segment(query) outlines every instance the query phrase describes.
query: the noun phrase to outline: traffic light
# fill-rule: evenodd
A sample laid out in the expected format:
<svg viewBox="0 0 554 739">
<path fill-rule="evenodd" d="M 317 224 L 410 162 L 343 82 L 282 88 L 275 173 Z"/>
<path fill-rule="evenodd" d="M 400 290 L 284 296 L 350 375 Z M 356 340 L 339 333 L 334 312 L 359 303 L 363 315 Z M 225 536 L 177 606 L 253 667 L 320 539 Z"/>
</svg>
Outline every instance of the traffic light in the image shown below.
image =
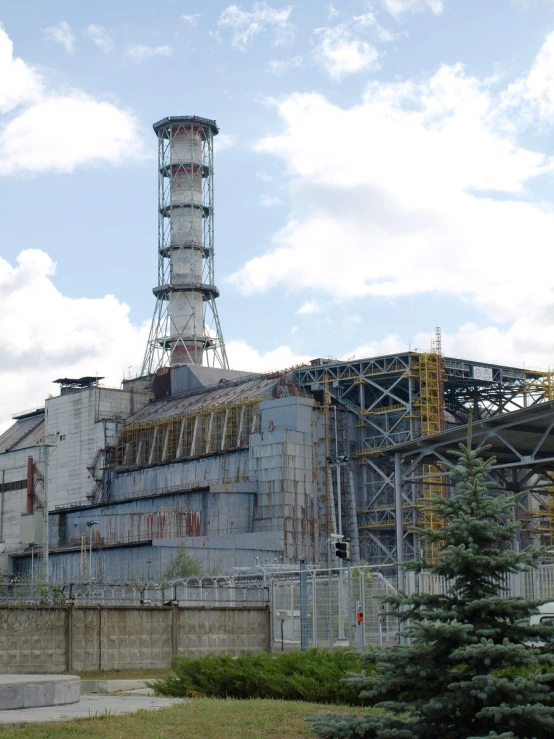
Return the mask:
<svg viewBox="0 0 554 739">
<path fill-rule="evenodd" d="M 350 542 L 346 541 L 335 541 L 335 551 L 336 557 L 341 559 L 350 560 Z"/>
</svg>

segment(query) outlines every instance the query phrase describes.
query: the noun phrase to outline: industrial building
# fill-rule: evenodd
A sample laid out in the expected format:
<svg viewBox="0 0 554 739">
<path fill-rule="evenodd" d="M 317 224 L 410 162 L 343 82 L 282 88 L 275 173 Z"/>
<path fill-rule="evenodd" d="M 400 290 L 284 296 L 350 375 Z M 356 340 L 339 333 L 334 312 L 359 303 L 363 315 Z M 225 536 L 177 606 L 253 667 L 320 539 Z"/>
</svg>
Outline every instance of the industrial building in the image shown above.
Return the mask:
<svg viewBox="0 0 554 739">
<path fill-rule="evenodd" d="M 29 572 L 40 566 L 52 582 L 160 581 L 182 543 L 208 574 L 264 564 L 335 563 L 329 544 L 331 535 L 341 534 L 350 540 L 353 561 L 388 564 L 417 557 L 422 549 L 412 526 L 436 527 L 439 523 L 423 508 L 431 495 L 451 491 L 446 450 L 463 439 L 472 418 L 476 443 L 492 443 L 498 459 L 493 478 L 494 489 L 521 492 L 518 515 L 522 522 L 519 546 L 554 540 L 554 458 L 551 437 L 554 426 L 554 393 L 551 373 L 442 356 L 439 330 L 430 349 L 356 360 L 315 359 L 303 366 L 265 375 L 229 369 L 216 302 L 214 251 L 213 138 L 219 132 L 215 121 L 195 116 L 168 117 L 154 125 L 158 146 L 158 281 L 154 288 L 155 310 L 140 377 L 123 381 L 121 389 L 104 387 L 99 377 L 59 378 L 60 393 L 40 408 L 14 414 L 14 425 L 0 437 L 0 566 L 4 574 Z"/>
</svg>

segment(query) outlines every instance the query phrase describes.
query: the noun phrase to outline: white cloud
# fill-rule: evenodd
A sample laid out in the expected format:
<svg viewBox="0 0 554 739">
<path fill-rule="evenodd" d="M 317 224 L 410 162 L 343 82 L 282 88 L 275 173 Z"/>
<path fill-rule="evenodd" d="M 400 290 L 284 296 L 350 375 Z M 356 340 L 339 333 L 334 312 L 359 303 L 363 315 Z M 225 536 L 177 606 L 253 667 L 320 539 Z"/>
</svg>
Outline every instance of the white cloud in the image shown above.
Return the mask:
<svg viewBox="0 0 554 739">
<path fill-rule="evenodd" d="M 23 170 L 34 172 L 49 170 L 64 172 L 71 172 L 78 166 L 95 162 L 119 163 L 125 159 L 140 156 L 140 144 L 135 120 L 130 114 L 119 109 L 111 103 L 99 101 L 83 93 L 75 92 L 66 96 L 50 96 L 30 106 L 5 126 L 0 134 L 0 175 Z"/>
<path fill-rule="evenodd" d="M 132 46 L 127 46 L 126 53 L 129 58 L 138 63 L 145 61 L 158 56 L 165 57 L 171 56 L 173 53 L 172 47 L 165 45 L 154 47 L 143 45 L 136 45 Z"/>
<path fill-rule="evenodd" d="M 139 372 L 148 333 L 148 325 L 134 326 L 129 319 L 129 307 L 110 295 L 99 298 L 71 298 L 64 295 L 57 289 L 52 279 L 55 267 L 49 256 L 40 249 L 28 249 L 20 252 L 15 267 L 0 257 L 0 334 L 2 338 L 2 354 L 0 360 L 0 384 L 10 390 L 0 395 L 0 423 L 8 420 L 12 413 L 36 405 L 42 405 L 45 397 L 56 390 L 51 384 L 54 379 L 65 376 L 101 375 L 106 377 L 105 383 L 117 386 L 130 365 Z"/>
<path fill-rule="evenodd" d="M 547 37 L 528 74 L 509 85 L 502 96 L 502 101 L 508 115 L 514 112 L 519 113 L 519 118 L 515 125 L 535 125 L 539 127 L 554 123 L 554 32 L 551 32 Z"/>
<path fill-rule="evenodd" d="M 296 56 L 283 60 L 270 60 L 266 65 L 266 71 L 276 76 L 280 76 L 287 72 L 291 69 L 301 67 L 303 63 L 303 58 L 300 56 Z"/>
<path fill-rule="evenodd" d="M 90 24 L 86 29 L 85 33 L 96 46 L 105 54 L 109 54 L 113 48 L 113 41 L 108 29 L 102 26 L 94 24 Z"/>
<path fill-rule="evenodd" d="M 21 104 L 37 98 L 42 94 L 43 89 L 41 77 L 32 67 L 19 58 L 13 57 L 13 43 L 0 23 L 0 113 L 6 113 Z"/>
<path fill-rule="evenodd" d="M 47 89 L 37 71 L 13 55 L 13 44 L 4 30 L 0 26 L 0 113 L 5 113 L 19 106 L 23 109 L 0 127 L 0 175 L 15 172 L 37 172 L 49 170 L 71 172 L 75 167 L 96 162 L 118 163 L 141 155 L 141 143 L 137 124 L 132 114 L 119 108 L 113 103 L 99 100 L 79 90 L 66 91 L 62 94 Z"/>
<path fill-rule="evenodd" d="M 442 294 L 469 302 L 482 313 L 483 324 L 472 330 L 472 339 L 498 347 L 504 342 L 504 356 L 545 366 L 551 363 L 548 353 L 554 350 L 554 288 L 549 268 L 554 240 L 554 202 L 538 201 L 532 194 L 533 181 L 540 175 L 553 176 L 554 159 L 519 143 L 509 120 L 503 92 L 465 73 L 462 65 L 444 66 L 426 80 L 370 84 L 359 104 L 345 110 L 316 94 L 294 94 L 279 103 L 278 110 L 283 123 L 281 134 L 260 140 L 257 151 L 278 158 L 282 170 L 290 176 L 291 215 L 267 252 L 249 261 L 230 278 L 244 294 L 264 292 L 278 286 L 302 293 L 315 290 L 338 301 L 369 295 L 388 298 L 396 296 Z M 529 74 L 522 82 L 517 119 L 526 106 L 541 53 Z M 548 109 L 551 93 L 548 84 L 534 86 L 537 111 Z M 348 259 L 337 259 L 337 245 L 348 245 Z M 353 156 L 348 155 L 348 141 L 352 141 Z M 329 146 L 332 141 L 342 141 L 342 146 Z M 513 107 L 519 104 L 511 90 Z"/>
<path fill-rule="evenodd" d="M 263 353 L 251 347 L 245 342 L 241 340 L 233 340 L 226 343 L 226 349 L 230 365 L 234 369 L 243 369 L 255 372 L 269 372 L 273 370 L 281 370 L 285 368 L 292 367 L 308 361 L 310 357 L 304 354 L 297 354 L 288 346 L 280 346 L 273 350 Z"/>
<path fill-rule="evenodd" d="M 59 291 L 54 282 L 55 266 L 48 254 L 39 249 L 26 249 L 20 253 L 14 266 L 0 257 L 0 335 L 2 339 L 2 352 L 0 356 L 0 384 L 5 390 L 0 395 L 0 433 L 7 427 L 12 413 L 35 406 L 40 408 L 48 394 L 57 392 L 51 381 L 59 377 L 105 376 L 104 385 L 118 387 L 123 376 L 140 372 L 150 326 L 149 319 L 141 325 L 133 325 L 129 317 L 130 308 L 112 295 L 96 298 L 71 298 Z M 261 372 L 282 369 L 306 361 L 308 356 L 295 354 L 289 346 L 281 346 L 264 353 L 250 347 L 246 342 L 236 339 L 225 344 L 232 368 Z"/>
<path fill-rule="evenodd" d="M 273 176 L 268 173 L 264 171 L 257 171 L 255 174 L 258 179 L 264 182 L 272 182 L 273 180 Z"/>
<path fill-rule="evenodd" d="M 341 359 L 345 359 L 353 357 L 360 359 L 370 357 L 383 356 L 406 350 L 407 348 L 405 344 L 397 334 L 390 334 L 380 340 L 368 342 L 357 346 L 350 352 Z M 428 348 L 426 343 L 424 349 Z"/>
<path fill-rule="evenodd" d="M 319 28 L 314 32 L 316 40 L 316 46 L 314 50 L 314 57 L 316 61 L 329 75 L 333 79 L 338 80 L 346 74 L 350 74 L 376 68 L 379 56 L 377 49 L 366 41 L 353 36 L 347 24 L 341 24 L 334 27 Z"/>
<path fill-rule="evenodd" d="M 232 134 L 223 134 L 219 133 L 214 140 L 214 149 L 216 153 L 220 153 L 225 150 L 232 148 L 236 145 L 236 136 Z"/>
<path fill-rule="evenodd" d="M 429 11 L 436 15 L 440 15 L 444 10 L 444 4 L 443 0 L 381 0 L 384 7 L 393 16 L 397 17 L 405 13 L 415 13 Z"/>
<path fill-rule="evenodd" d="M 191 26 L 196 26 L 198 23 L 198 19 L 200 18 L 200 14 L 191 14 L 187 15 L 185 14 L 180 16 L 180 19 L 187 24 Z"/>
<path fill-rule="evenodd" d="M 327 18 L 330 20 L 338 16 L 340 12 L 336 9 L 332 3 L 327 4 Z"/>
<path fill-rule="evenodd" d="M 58 24 L 42 29 L 44 34 L 47 39 L 64 47 L 65 51 L 71 56 L 74 52 L 75 36 L 69 24 L 65 21 L 60 21 Z"/>
<path fill-rule="evenodd" d="M 273 196 L 261 196 L 259 200 L 260 207 L 270 207 L 282 204 L 282 200 L 277 197 Z"/>
<path fill-rule="evenodd" d="M 316 300 L 308 300 L 303 303 L 300 308 L 296 311 L 297 315 L 304 316 L 312 315 L 321 311 L 320 307 Z"/>
<path fill-rule="evenodd" d="M 373 32 L 376 39 L 384 43 L 388 43 L 394 40 L 397 37 L 391 31 L 379 24 L 373 12 L 367 12 L 363 14 L 352 18 L 352 25 L 360 29 L 371 29 Z"/>
<path fill-rule="evenodd" d="M 280 45 L 289 42 L 294 35 L 295 29 L 289 20 L 292 10 L 292 6 L 288 6 L 278 9 L 273 8 L 265 2 L 255 2 L 251 11 L 245 11 L 236 5 L 231 5 L 224 9 L 217 22 L 218 31 L 231 30 L 231 46 L 244 52 L 251 45 L 255 36 L 269 31 L 273 32 L 273 45 Z"/>
</svg>

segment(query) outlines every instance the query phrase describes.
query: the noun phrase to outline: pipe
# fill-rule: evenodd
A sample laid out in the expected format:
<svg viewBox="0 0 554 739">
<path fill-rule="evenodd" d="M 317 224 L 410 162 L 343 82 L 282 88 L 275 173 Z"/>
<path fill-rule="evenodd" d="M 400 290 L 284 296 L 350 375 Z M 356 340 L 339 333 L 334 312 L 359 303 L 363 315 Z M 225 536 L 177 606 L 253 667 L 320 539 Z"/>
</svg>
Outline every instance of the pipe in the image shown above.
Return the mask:
<svg viewBox="0 0 554 739">
<path fill-rule="evenodd" d="M 404 561 L 404 542 L 403 519 L 402 494 L 402 479 L 401 458 L 399 453 L 395 453 L 394 460 L 394 479 L 395 501 L 395 517 L 396 539 L 396 557 L 398 565 L 398 586 L 400 590 L 404 590 L 404 569 L 402 565 Z"/>
</svg>

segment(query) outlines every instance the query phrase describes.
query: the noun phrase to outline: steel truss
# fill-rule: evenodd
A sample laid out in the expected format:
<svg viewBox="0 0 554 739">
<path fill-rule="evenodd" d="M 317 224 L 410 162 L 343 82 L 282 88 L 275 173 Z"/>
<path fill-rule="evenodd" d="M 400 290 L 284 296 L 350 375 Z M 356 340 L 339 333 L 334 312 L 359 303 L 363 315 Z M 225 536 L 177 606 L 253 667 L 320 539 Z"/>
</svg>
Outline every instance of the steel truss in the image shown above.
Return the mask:
<svg viewBox="0 0 554 739">
<path fill-rule="evenodd" d="M 228 361 L 216 304 L 219 292 L 214 282 L 214 192 L 213 169 L 213 137 L 218 131 L 214 121 L 195 116 L 167 117 L 153 126 L 158 138 L 158 285 L 153 290 L 156 302 L 141 373 L 149 374 L 170 363 L 170 354 L 181 347 L 187 363 L 198 363 L 190 350 L 191 345 L 200 345 L 206 365 L 228 368 Z M 184 127 L 191 132 L 200 130 L 202 143 L 201 164 L 194 161 L 175 164 L 172 160 L 172 150 L 177 130 L 180 136 Z M 202 274 L 188 284 L 178 284 L 172 274 L 172 263 L 177 252 L 191 254 L 201 252 Z M 189 302 L 190 320 L 183 326 L 177 326 L 171 315 L 170 304 L 176 293 L 185 294 Z M 189 235 L 175 233 L 174 218 L 185 207 L 190 215 Z M 201 321 L 195 314 L 194 295 L 202 294 L 203 316 Z M 193 220 L 196 213 L 201 221 L 201 234 L 194 234 Z M 184 203 L 176 201 L 177 187 L 187 195 Z M 201 194 L 197 191 L 195 185 L 199 175 L 202 179 Z"/>
<path fill-rule="evenodd" d="M 545 401 L 552 384 L 548 373 L 475 362 L 440 356 L 440 351 L 408 352 L 355 361 L 315 360 L 310 365 L 294 371 L 295 382 L 320 399 L 325 383 L 333 400 L 357 415 L 357 439 L 350 444 L 350 454 L 357 462 L 357 499 L 361 554 L 362 559 L 373 564 L 393 563 L 397 561 L 394 458 L 389 454 L 395 447 L 440 431 L 444 428 L 458 428 L 470 418 L 476 421 L 534 406 Z M 424 481 L 413 492 L 409 509 L 403 512 L 402 517 L 426 525 L 420 501 L 442 487 L 442 468 L 431 465 Z M 409 558 L 415 557 L 417 543 L 413 538 L 405 537 L 403 553 Z"/>
<path fill-rule="evenodd" d="M 482 449 L 483 456 L 496 458 L 490 478 L 491 492 L 517 494 L 519 498 L 514 516 L 520 521 L 521 525 L 515 546 L 522 548 L 532 545 L 551 545 L 554 541 L 554 402 L 550 401 L 535 407 L 477 422 L 472 429 L 472 444 L 475 449 Z M 415 535 L 408 528 L 416 522 L 412 512 L 418 495 L 418 491 L 427 479 L 425 468 L 430 465 L 442 467 L 441 483 L 449 495 L 456 494 L 451 472 L 446 471 L 454 462 L 448 451 L 467 439 L 467 425 L 452 430 L 391 449 L 387 453 L 397 472 L 395 483 L 395 498 L 396 510 L 402 510 L 402 515 L 395 520 L 395 530 L 398 543 L 403 542 L 399 550 L 399 561 L 413 558 L 418 545 Z"/>
</svg>

